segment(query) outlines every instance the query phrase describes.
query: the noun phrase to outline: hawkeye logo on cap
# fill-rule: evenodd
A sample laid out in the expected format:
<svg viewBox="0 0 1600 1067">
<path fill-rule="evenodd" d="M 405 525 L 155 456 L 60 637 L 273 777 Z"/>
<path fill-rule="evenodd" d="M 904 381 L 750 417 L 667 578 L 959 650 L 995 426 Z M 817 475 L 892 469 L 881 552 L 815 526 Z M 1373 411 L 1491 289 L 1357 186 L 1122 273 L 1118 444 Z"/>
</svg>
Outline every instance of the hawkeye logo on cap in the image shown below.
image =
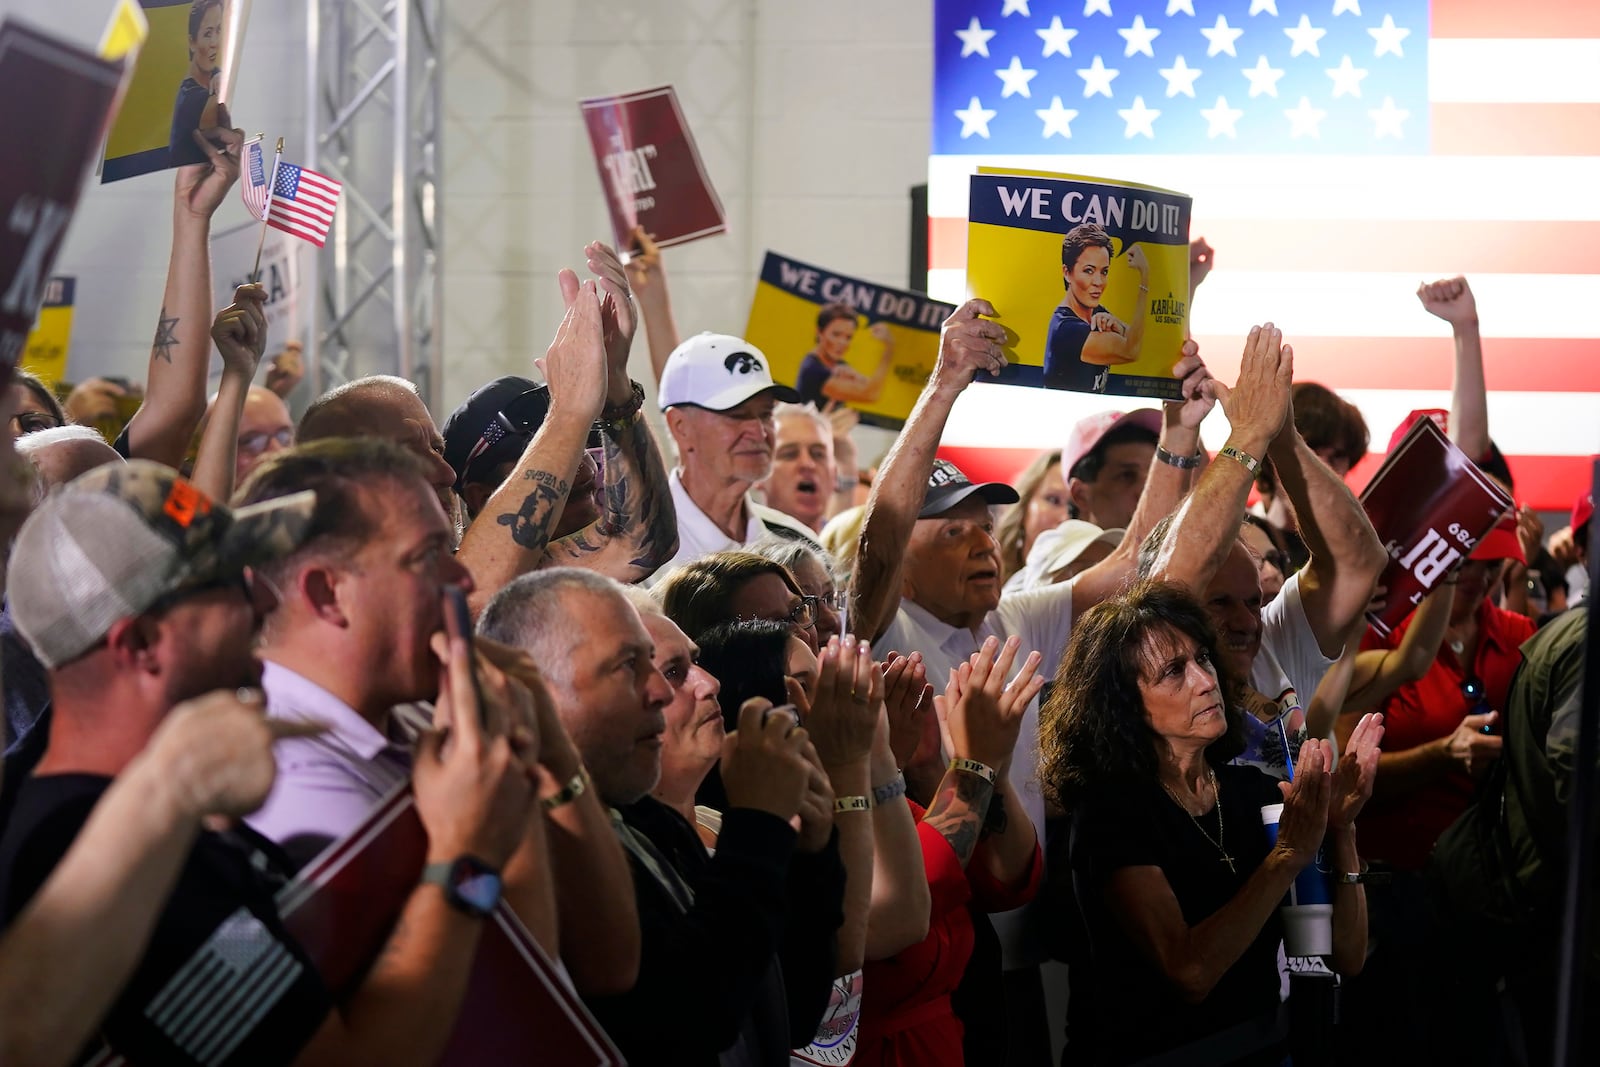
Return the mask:
<svg viewBox="0 0 1600 1067">
<path fill-rule="evenodd" d="M 753 355 L 747 352 L 737 352 L 727 357 L 724 361 L 724 365 L 730 374 L 737 373 L 742 375 L 765 369 L 760 361 Z"/>
</svg>

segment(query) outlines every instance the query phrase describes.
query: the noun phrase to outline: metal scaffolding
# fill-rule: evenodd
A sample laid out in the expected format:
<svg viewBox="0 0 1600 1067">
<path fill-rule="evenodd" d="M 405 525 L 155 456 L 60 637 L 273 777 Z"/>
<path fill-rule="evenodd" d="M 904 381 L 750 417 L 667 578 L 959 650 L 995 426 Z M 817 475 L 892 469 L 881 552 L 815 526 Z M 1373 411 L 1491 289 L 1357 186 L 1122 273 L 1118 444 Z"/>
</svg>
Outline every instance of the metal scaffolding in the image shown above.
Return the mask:
<svg viewBox="0 0 1600 1067">
<path fill-rule="evenodd" d="M 357 377 L 377 373 L 397 374 L 414 381 L 431 410 L 438 410 L 442 377 L 440 333 L 442 285 L 439 180 L 441 105 L 441 0 L 307 0 L 307 164 L 343 182 L 343 197 L 326 247 L 313 259 L 310 274 L 312 352 L 308 368 L 315 393 Z"/>
</svg>

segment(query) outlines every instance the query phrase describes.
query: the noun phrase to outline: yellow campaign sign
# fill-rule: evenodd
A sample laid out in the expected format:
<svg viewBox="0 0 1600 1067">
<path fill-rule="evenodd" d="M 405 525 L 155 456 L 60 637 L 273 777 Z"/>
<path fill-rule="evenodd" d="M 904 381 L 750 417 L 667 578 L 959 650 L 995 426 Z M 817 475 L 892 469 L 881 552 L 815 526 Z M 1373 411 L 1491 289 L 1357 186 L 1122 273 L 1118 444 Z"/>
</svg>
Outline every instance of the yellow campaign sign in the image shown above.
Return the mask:
<svg viewBox="0 0 1600 1067">
<path fill-rule="evenodd" d="M 222 69 L 238 52 L 228 47 L 230 33 L 242 34 L 244 27 L 233 11 L 244 0 L 210 0 L 204 4 L 185 0 L 141 0 L 142 14 L 147 21 L 148 36 L 138 53 L 121 107 L 107 139 L 101 178 L 105 183 L 182 165 L 206 162 L 206 153 L 192 138 L 192 130 L 216 125 L 219 94 L 233 72 Z"/>
<path fill-rule="evenodd" d="M 139 4 L 133 0 L 118 0 L 101 38 L 97 51 L 101 57 L 110 60 L 121 59 L 140 48 L 149 35 L 149 24 Z"/>
<path fill-rule="evenodd" d="M 20 364 L 23 369 L 36 375 L 49 385 L 53 386 L 64 379 L 69 350 L 75 295 L 75 277 L 57 276 L 49 279 L 36 321 L 25 342 Z"/>
<path fill-rule="evenodd" d="M 967 295 L 990 300 L 1007 330 L 1006 353 L 1010 364 L 997 380 L 1002 383 L 1123 396 L 1178 399 L 1179 383 L 1170 376 L 1188 332 L 1188 240 L 1191 200 L 1182 194 L 1142 185 L 1069 175 L 981 168 L 971 179 L 968 224 Z"/>
<path fill-rule="evenodd" d="M 872 283 L 768 252 L 758 281 L 744 338 L 766 354 L 774 380 L 794 387 L 804 399 L 821 409 L 834 402 L 856 409 L 863 423 L 896 429 L 903 424 L 935 365 L 942 322 L 955 308 L 922 294 Z"/>
</svg>

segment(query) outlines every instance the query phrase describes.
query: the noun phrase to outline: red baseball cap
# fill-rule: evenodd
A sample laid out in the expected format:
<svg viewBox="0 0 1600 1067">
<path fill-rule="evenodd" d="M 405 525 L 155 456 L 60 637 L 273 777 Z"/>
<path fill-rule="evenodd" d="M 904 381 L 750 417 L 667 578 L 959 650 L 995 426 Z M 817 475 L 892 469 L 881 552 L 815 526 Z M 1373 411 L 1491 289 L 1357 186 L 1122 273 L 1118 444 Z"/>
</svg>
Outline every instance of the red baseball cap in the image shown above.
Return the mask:
<svg viewBox="0 0 1600 1067">
<path fill-rule="evenodd" d="M 1148 431 L 1154 439 L 1158 439 L 1163 425 L 1163 416 L 1160 410 L 1148 408 L 1128 412 L 1108 411 L 1085 417 L 1074 425 L 1062 454 L 1061 467 L 1064 479 L 1080 459 L 1093 451 L 1107 434 L 1119 426 L 1130 425 Z"/>
<path fill-rule="evenodd" d="M 1480 538 L 1471 553 L 1469 558 L 1477 560 L 1491 560 L 1514 559 L 1526 565 L 1526 560 L 1518 533 L 1517 514 L 1513 511 L 1508 511 L 1499 519 L 1491 530 Z"/>
</svg>

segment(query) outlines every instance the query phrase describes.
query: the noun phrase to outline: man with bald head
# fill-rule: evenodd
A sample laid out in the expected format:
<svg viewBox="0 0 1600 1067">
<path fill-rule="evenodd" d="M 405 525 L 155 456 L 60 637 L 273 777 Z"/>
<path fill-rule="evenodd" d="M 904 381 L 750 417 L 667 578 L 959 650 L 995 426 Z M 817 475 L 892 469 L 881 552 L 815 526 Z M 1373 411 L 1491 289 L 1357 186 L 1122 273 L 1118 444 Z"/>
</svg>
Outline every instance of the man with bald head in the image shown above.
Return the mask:
<svg viewBox="0 0 1600 1067">
<path fill-rule="evenodd" d="M 234 486 L 242 485 L 249 474 L 263 459 L 292 445 L 295 439 L 293 422 L 288 407 L 276 392 L 264 386 L 252 385 L 248 390 L 238 426 Z"/>
</svg>

